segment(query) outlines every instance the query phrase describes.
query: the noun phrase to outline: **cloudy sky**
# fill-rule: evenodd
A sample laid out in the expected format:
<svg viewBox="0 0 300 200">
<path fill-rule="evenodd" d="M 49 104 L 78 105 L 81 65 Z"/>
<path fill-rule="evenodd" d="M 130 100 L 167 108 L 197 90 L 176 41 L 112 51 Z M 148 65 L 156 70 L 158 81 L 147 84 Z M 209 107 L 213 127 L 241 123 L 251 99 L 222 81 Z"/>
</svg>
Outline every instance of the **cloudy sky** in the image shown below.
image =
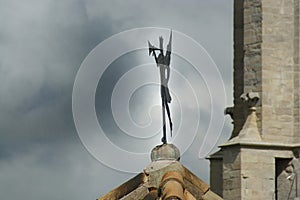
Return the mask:
<svg viewBox="0 0 300 200">
<path fill-rule="evenodd" d="M 154 27 L 167 29 L 157 29 L 149 34 L 149 40 L 157 46 L 160 33 L 167 39 L 166 30 L 174 29 L 173 43 L 176 50 L 193 48 L 179 38 L 184 34 L 202 46 L 199 55 L 205 50 L 203 61 L 197 67 L 185 60 L 186 55 L 173 55 L 171 65 L 173 69 L 170 84 L 173 100 L 171 107 L 175 138 L 194 131 L 196 135 L 188 139 L 191 143 L 182 153 L 182 163 L 205 181 L 209 180 L 209 163 L 202 158 L 208 152 L 199 150 L 204 147 L 222 143 L 228 138 L 231 130 L 230 119 L 211 121 L 214 117 L 211 110 L 217 110 L 222 117 L 223 105 L 232 105 L 233 7 L 232 0 L 188 0 L 145 1 L 131 0 L 126 1 L 82 0 L 0 0 L 0 114 L 0 199 L 29 199 L 33 200 L 42 199 L 95 199 L 135 175 L 117 166 L 110 166 L 90 149 L 88 144 L 83 142 L 73 118 L 72 103 L 73 86 L 83 62 L 94 48 L 99 49 L 99 45 L 116 34 L 137 28 Z M 127 152 L 143 154 L 148 156 L 145 162 L 150 162 L 148 159 L 151 148 L 160 143 L 161 134 L 157 124 L 160 123 L 159 88 L 157 84 L 149 84 L 135 83 L 136 79 L 159 80 L 153 57 L 149 57 L 146 49 L 131 49 L 131 52 L 121 55 L 110 64 L 99 79 L 95 96 L 95 105 L 98 122 L 106 136 L 112 143 Z M 146 163 L 136 163 L 114 154 L 109 150 L 99 148 L 107 161 L 122 160 L 127 163 L 131 163 L 133 171 L 142 171 Z M 204 62 L 208 54 L 221 75 L 217 76 L 209 64 Z M 209 92 L 219 80 L 224 84 L 224 90 Z M 138 86 L 126 100 L 127 91 L 131 91 L 132 82 Z M 145 40 L 142 36 L 136 35 L 136 44 Z M 181 54 L 192 55 L 198 52 L 186 50 Z M 112 55 L 116 46 L 112 46 L 107 53 Z M 129 119 L 121 109 L 126 108 L 129 112 Z M 223 130 L 213 129 L 220 123 Z M 123 41 L 119 46 L 125 46 L 127 41 Z M 198 100 L 198 104 L 193 101 L 194 97 Z M 100 55 L 96 60 L 102 62 Z M 86 102 L 81 102 L 83 109 Z M 207 75 L 206 70 L 213 72 Z M 127 125 L 133 122 L 134 127 Z"/>
</svg>

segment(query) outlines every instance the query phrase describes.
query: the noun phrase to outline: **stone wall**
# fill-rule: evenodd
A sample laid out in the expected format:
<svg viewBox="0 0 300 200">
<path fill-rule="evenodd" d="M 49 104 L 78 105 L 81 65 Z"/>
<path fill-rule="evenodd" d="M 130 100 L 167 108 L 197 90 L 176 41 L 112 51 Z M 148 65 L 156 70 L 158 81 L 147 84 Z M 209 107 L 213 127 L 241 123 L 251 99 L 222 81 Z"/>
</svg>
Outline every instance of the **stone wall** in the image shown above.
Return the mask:
<svg viewBox="0 0 300 200">
<path fill-rule="evenodd" d="M 276 167 L 275 162 L 276 158 L 286 158 L 293 159 L 293 152 L 288 149 L 284 150 L 280 148 L 269 149 L 263 146 L 247 145 L 246 146 L 240 145 L 236 145 L 234 146 L 228 146 L 223 148 L 224 157 L 223 158 L 223 197 L 225 200 L 238 199 L 248 200 L 259 199 L 274 199 L 276 190 L 275 184 L 276 182 Z M 285 195 L 290 191 L 283 188 L 281 191 Z"/>
<path fill-rule="evenodd" d="M 283 200 L 290 199 L 294 199 L 296 196 L 296 177 L 294 171 L 294 169 L 291 163 L 291 159 L 286 159 L 278 158 L 275 160 L 276 170 L 276 186 L 277 190 L 275 191 L 276 195 L 276 199 Z"/>
<path fill-rule="evenodd" d="M 299 0 L 295 0 L 294 3 L 294 54 L 294 103 L 294 134 L 296 138 L 296 142 L 300 142 L 300 132 L 299 134 L 300 126 L 300 66 L 299 62 L 300 50 L 299 52 L 300 46 L 300 39 L 299 41 L 300 33 L 300 2 Z"/>
<path fill-rule="evenodd" d="M 300 76 L 299 53 L 300 19 L 299 0 L 234 0 L 234 107 L 227 108 L 226 112 L 233 117 L 234 127 L 230 140 L 221 146 L 222 157 L 218 160 L 212 159 L 211 168 L 211 182 L 216 190 L 220 190 L 221 186 L 217 184 L 223 184 L 223 199 L 274 199 L 276 195 L 276 186 L 278 190 L 278 199 L 286 198 L 288 191 L 292 187 L 287 175 L 279 162 L 282 159 L 295 159 L 294 152 L 300 150 Z M 250 108 L 240 99 L 241 95 L 250 92 L 258 93 L 261 99 L 256 105 L 256 112 L 257 118 L 251 121 L 251 127 L 245 124 Z M 220 162 L 223 162 L 223 172 L 222 176 L 214 172 L 220 168 Z M 297 173 L 300 177 L 300 161 L 296 159 L 298 163 Z M 300 186 L 300 178 L 296 183 Z M 289 197 L 295 197 L 294 193 Z"/>
<path fill-rule="evenodd" d="M 294 129 L 298 122 L 296 116 L 298 116 L 299 110 L 298 96 L 299 94 L 298 62 L 299 52 L 299 42 L 297 42 L 299 35 L 299 27 L 298 23 L 299 13 L 297 13 L 299 4 L 299 0 L 262 0 L 262 66 L 263 64 L 262 73 L 262 135 L 265 140 L 272 141 L 278 141 L 288 143 L 296 142 L 296 136 L 298 136 L 298 130 Z"/>
<path fill-rule="evenodd" d="M 219 158 L 210 158 L 210 186 L 212 191 L 220 196 L 223 196 L 223 161 L 221 157 L 217 157 Z"/>
<path fill-rule="evenodd" d="M 244 9 L 243 11 L 244 4 L 242 0 L 240 1 L 235 0 L 234 3 L 234 67 L 234 87 L 234 110 L 233 114 L 234 124 L 234 128 L 232 134 L 232 138 L 236 136 L 237 136 L 243 125 L 245 120 L 244 113 L 242 112 L 243 108 L 243 106 L 240 97 L 244 92 L 244 67 L 243 69 L 244 63 L 244 19 Z"/>
<path fill-rule="evenodd" d="M 223 196 L 224 200 L 241 199 L 241 187 L 242 189 L 241 182 L 241 164 L 240 149 L 238 148 L 227 148 L 223 150 Z"/>
<path fill-rule="evenodd" d="M 246 148 L 242 149 L 241 158 L 241 171 L 242 195 L 242 200 L 263 199 L 273 199 L 275 192 L 275 160 L 274 155 L 269 155 L 273 153 L 267 150 L 256 149 Z"/>
<path fill-rule="evenodd" d="M 299 0 L 235 0 L 234 5 L 234 100 L 234 128 L 232 137 L 237 136 L 245 121 L 243 105 L 240 99 L 240 94 L 251 92 L 258 92 L 261 97 L 261 105 L 257 108 L 258 124 L 258 128 L 261 133 L 263 138 L 267 141 L 279 141 L 288 143 L 295 142 L 299 142 L 299 85 Z"/>
<path fill-rule="evenodd" d="M 262 92 L 262 87 L 261 83 L 262 75 L 261 71 L 262 67 L 261 51 L 262 35 L 262 23 L 261 0 L 235 0 L 234 3 L 234 105 L 235 109 L 234 114 L 234 124 L 233 137 L 237 136 L 245 121 L 245 115 L 243 105 L 240 99 L 240 97 L 243 93 L 247 93 L 252 91 L 257 92 Z M 260 109 L 258 109 L 258 116 L 260 116 Z"/>
</svg>

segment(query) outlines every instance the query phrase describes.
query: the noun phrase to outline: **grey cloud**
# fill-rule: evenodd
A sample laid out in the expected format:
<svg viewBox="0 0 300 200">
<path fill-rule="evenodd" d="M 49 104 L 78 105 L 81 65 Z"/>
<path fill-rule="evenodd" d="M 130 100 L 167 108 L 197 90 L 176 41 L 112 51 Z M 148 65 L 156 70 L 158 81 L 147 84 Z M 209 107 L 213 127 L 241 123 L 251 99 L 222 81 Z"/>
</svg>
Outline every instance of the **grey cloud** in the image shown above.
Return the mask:
<svg viewBox="0 0 300 200">
<path fill-rule="evenodd" d="M 62 200 L 67 198 L 74 199 L 95 199 L 101 195 L 103 190 L 108 190 L 118 185 L 118 183 L 109 181 L 116 179 L 124 181 L 130 177 L 130 174 L 124 174 L 116 173 L 116 171 L 103 167 L 99 167 L 99 163 L 88 155 L 88 153 L 81 147 L 79 143 L 71 144 L 65 143 L 64 146 L 46 145 L 34 145 L 31 151 L 25 153 L 21 153 L 10 159 L 0 161 L 0 171 L 1 185 L 0 190 L 1 198 L 6 199 L 43 199 L 48 200 L 53 199 Z"/>
<path fill-rule="evenodd" d="M 133 175 L 121 173 L 108 168 L 92 158 L 81 144 L 77 135 L 72 118 L 71 103 L 72 88 L 76 73 L 83 59 L 97 44 L 113 34 L 132 28 L 148 26 L 153 26 L 171 28 L 178 30 L 192 37 L 204 46 L 218 66 L 226 84 L 228 102 L 231 102 L 232 60 L 232 1 L 157 1 L 141 2 L 136 0 L 124 1 L 68 0 L 56 1 L 48 0 L 10 1 L 0 0 L 0 23 L 1 27 L 0 36 L 0 114 L 0 199 L 94 199 L 115 187 Z M 182 162 L 199 176 L 208 179 L 208 166 L 207 161 L 197 161 L 198 152 L 202 137 L 198 136 L 191 147 L 182 157 Z M 123 138 L 112 136 L 116 143 L 123 144 L 125 148 L 130 141 Z M 221 139 L 225 140 L 231 130 L 228 120 Z M 208 119 L 202 104 L 201 111 L 206 116 L 201 123 L 206 123 Z M 107 120 L 107 130 L 112 131 L 112 122 Z M 108 82 L 112 81 L 110 74 L 107 75 Z M 135 64 L 131 59 L 128 64 Z M 142 149 L 142 145 L 134 148 Z M 151 149 L 150 143 L 147 148 Z"/>
<path fill-rule="evenodd" d="M 2 135 L 13 133 L 11 137 L 35 135 L 47 135 L 58 136 L 61 134 L 68 135 L 63 127 L 70 130 L 72 121 L 71 106 L 71 98 L 72 86 L 76 72 L 87 53 L 110 32 L 109 25 L 104 22 L 99 21 L 105 29 L 101 30 L 96 22 L 90 21 L 85 16 L 85 10 L 80 1 L 73 2 L 63 1 L 47 1 L 18 2 L 11 1 L 6 3 L 4 7 L 0 7 L 4 10 L 1 24 L 4 31 L 4 43 L 1 47 L 0 51 L 3 56 L 1 60 L 1 71 L 0 78 L 2 82 L 0 89 L 2 95 L 1 104 L 2 115 L 1 120 Z M 11 126 L 11 123 L 18 124 L 17 126 Z M 36 129 L 40 125 L 40 130 Z M 62 130 L 57 130 L 60 126 Z M 6 21 L 3 19 L 11 19 Z"/>
</svg>

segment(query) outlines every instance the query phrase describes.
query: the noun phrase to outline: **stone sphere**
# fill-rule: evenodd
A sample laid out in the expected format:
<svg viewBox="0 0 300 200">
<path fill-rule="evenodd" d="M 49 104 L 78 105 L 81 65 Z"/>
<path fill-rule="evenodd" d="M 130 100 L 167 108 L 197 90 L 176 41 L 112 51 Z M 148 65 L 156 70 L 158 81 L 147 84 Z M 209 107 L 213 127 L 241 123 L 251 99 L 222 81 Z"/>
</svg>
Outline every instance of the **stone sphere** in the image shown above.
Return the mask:
<svg viewBox="0 0 300 200">
<path fill-rule="evenodd" d="M 175 160 L 179 161 L 180 157 L 180 152 L 178 148 L 175 145 L 171 144 L 162 144 L 164 145 L 159 145 L 152 149 L 151 154 L 151 159 L 153 163 L 153 161 L 164 160 Z"/>
</svg>

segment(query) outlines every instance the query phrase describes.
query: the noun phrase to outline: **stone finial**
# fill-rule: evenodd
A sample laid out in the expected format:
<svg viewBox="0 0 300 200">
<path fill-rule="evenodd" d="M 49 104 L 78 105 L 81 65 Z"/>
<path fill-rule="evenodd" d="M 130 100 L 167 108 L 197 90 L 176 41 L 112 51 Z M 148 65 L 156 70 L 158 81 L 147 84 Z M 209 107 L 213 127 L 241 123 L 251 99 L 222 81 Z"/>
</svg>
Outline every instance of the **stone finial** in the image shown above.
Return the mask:
<svg viewBox="0 0 300 200">
<path fill-rule="evenodd" d="M 151 155 L 151 159 L 154 163 L 154 161 L 163 160 L 174 160 L 179 161 L 180 157 L 180 152 L 178 148 L 175 145 L 171 144 L 164 144 L 162 145 L 157 146 L 152 150 Z"/>
<path fill-rule="evenodd" d="M 243 94 L 242 93 L 241 98 L 245 104 L 246 109 L 248 109 L 246 120 L 244 125 L 238 136 L 239 140 L 248 141 L 259 141 L 262 139 L 258 130 L 257 123 L 256 108 L 255 106 L 258 102 L 260 98 L 259 99 L 259 94 L 255 92 L 251 92 L 249 93 Z"/>
<path fill-rule="evenodd" d="M 248 92 L 250 93 L 245 93 L 240 96 L 240 97 L 245 104 L 250 108 L 255 107 L 258 102 L 260 98 L 258 93 L 256 92 Z"/>
<path fill-rule="evenodd" d="M 258 129 L 257 124 L 256 107 L 255 107 L 259 100 L 259 94 L 255 92 L 250 92 L 248 93 L 242 94 L 240 97 L 244 103 L 245 105 L 244 109 L 247 109 L 245 113 L 247 114 L 245 122 L 242 129 L 236 137 L 231 139 L 230 141 L 261 141 L 261 137 Z M 230 111 L 231 110 L 227 111 L 230 112 Z"/>
</svg>

